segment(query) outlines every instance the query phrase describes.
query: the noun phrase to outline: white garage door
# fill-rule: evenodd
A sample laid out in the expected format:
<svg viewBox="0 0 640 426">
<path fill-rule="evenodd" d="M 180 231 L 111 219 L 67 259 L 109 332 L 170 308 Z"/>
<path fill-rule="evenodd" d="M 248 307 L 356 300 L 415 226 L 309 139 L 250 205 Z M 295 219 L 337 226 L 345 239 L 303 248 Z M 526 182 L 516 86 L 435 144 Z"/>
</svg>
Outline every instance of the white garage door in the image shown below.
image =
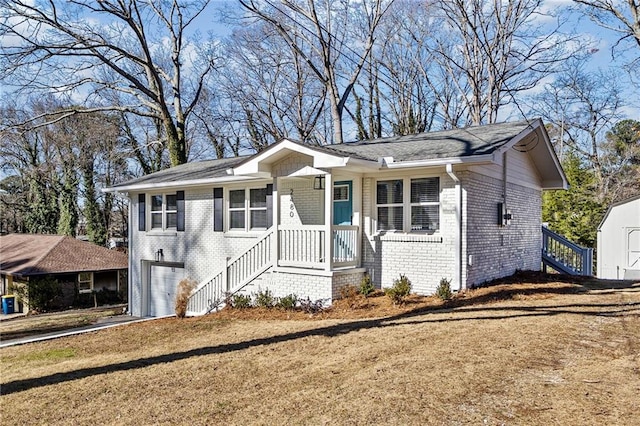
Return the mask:
<svg viewBox="0 0 640 426">
<path fill-rule="evenodd" d="M 175 314 L 175 300 L 178 284 L 184 277 L 184 268 L 156 265 L 151 265 L 150 278 L 149 301 L 149 316 L 156 317 L 171 315 Z"/>
</svg>

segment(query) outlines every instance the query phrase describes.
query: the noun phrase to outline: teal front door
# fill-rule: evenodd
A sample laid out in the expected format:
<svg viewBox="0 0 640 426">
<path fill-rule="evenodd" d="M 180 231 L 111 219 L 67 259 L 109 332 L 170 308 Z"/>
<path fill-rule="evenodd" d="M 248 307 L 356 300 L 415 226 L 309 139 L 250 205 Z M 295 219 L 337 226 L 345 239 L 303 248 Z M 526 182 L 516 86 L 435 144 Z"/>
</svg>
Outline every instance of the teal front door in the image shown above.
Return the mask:
<svg viewBox="0 0 640 426">
<path fill-rule="evenodd" d="M 351 225 L 352 223 L 353 204 L 352 199 L 352 181 L 338 181 L 334 183 L 333 192 L 333 225 Z"/>
</svg>

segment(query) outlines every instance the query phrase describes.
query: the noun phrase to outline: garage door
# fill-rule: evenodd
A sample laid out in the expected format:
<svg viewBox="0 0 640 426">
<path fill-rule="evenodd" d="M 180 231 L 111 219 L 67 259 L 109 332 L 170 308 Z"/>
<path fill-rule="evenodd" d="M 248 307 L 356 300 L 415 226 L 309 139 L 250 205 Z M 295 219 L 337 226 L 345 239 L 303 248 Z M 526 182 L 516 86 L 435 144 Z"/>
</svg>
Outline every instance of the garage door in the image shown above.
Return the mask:
<svg viewBox="0 0 640 426">
<path fill-rule="evenodd" d="M 151 265 L 150 278 L 149 301 L 149 316 L 156 317 L 171 315 L 175 315 L 175 300 L 178 284 L 184 277 L 184 268 L 156 265 Z"/>
</svg>

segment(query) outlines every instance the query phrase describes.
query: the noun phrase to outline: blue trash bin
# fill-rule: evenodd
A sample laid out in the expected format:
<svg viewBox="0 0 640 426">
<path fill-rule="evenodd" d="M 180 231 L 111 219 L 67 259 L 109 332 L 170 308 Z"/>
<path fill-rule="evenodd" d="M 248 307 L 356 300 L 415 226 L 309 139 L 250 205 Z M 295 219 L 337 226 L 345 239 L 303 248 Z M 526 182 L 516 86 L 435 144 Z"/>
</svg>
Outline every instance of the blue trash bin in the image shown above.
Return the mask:
<svg viewBox="0 0 640 426">
<path fill-rule="evenodd" d="M 14 313 L 15 309 L 15 296 L 11 295 L 4 295 L 6 296 L 2 296 L 2 310 L 4 314 L 10 314 Z"/>
</svg>

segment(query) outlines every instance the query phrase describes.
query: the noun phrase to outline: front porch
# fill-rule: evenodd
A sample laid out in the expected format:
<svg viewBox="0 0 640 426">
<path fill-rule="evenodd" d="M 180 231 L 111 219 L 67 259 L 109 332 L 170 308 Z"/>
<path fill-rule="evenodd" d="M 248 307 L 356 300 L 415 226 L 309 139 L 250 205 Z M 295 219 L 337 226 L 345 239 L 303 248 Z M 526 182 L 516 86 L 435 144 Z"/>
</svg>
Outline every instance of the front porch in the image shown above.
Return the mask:
<svg viewBox="0 0 640 426">
<path fill-rule="evenodd" d="M 197 315 L 219 308 L 229 296 L 240 292 L 249 293 L 268 288 L 277 297 L 293 294 L 329 303 L 338 296 L 341 285 L 358 285 L 364 271 L 361 267 L 362 197 L 361 176 L 356 173 L 335 173 L 332 167 L 317 167 L 313 153 L 287 151 L 264 157 L 259 156 L 252 162 L 238 166 L 233 170 L 234 174 L 258 178 L 263 182 L 267 182 L 266 199 L 258 199 L 259 191 L 255 191 L 256 197 L 249 200 L 247 213 L 251 223 L 262 220 L 269 228 L 238 256 L 227 259 L 219 273 L 199 285 L 190 298 L 188 308 L 189 314 Z"/>
</svg>

